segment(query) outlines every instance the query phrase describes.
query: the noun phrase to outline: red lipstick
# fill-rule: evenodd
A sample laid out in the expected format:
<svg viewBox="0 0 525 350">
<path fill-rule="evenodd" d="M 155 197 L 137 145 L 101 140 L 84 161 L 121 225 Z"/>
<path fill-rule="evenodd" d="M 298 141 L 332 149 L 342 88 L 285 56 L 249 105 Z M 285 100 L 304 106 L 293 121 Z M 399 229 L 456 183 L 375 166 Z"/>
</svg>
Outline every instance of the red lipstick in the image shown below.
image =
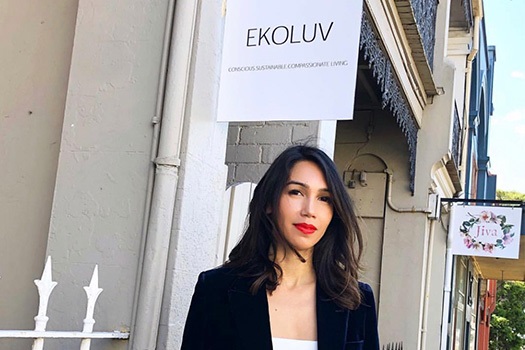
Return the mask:
<svg viewBox="0 0 525 350">
<path fill-rule="evenodd" d="M 313 225 L 312 225 L 305 223 L 299 223 L 293 225 L 300 231 L 305 234 L 313 234 L 317 229 L 318 228 Z"/>
</svg>

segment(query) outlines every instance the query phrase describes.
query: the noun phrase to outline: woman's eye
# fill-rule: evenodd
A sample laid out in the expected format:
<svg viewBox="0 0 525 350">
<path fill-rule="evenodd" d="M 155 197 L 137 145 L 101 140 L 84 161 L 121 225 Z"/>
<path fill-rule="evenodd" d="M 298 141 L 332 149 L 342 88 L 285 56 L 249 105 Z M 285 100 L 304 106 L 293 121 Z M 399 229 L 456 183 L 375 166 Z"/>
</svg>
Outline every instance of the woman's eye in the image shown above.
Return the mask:
<svg viewBox="0 0 525 350">
<path fill-rule="evenodd" d="M 331 203 L 332 201 L 331 197 L 329 196 L 323 196 L 319 198 L 319 200 L 324 202 Z"/>
<path fill-rule="evenodd" d="M 300 195 L 302 194 L 299 190 L 293 189 L 289 191 L 289 194 L 292 195 Z"/>
</svg>

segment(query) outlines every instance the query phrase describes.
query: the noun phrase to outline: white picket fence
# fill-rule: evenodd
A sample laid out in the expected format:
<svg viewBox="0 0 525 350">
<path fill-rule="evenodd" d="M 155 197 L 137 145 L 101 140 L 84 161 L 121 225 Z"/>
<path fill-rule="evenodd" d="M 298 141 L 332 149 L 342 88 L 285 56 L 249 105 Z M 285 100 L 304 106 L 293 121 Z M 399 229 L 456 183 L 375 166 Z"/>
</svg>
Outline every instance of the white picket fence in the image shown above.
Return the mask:
<svg viewBox="0 0 525 350">
<path fill-rule="evenodd" d="M 25 338 L 34 339 L 32 350 L 44 350 L 44 341 L 46 338 L 65 339 L 81 339 L 80 350 L 89 350 L 91 345 L 91 339 L 129 339 L 129 332 L 121 332 L 117 331 L 109 332 L 93 332 L 93 327 L 95 323 L 93 316 L 96 301 L 103 289 L 98 287 L 98 266 L 95 266 L 89 286 L 84 287 L 87 297 L 87 306 L 86 315 L 83 321 L 83 331 L 46 331 L 46 326 L 49 319 L 47 315 L 48 302 L 52 291 L 58 282 L 52 281 L 51 264 L 51 257 L 48 257 L 42 275 L 41 279 L 34 281 L 38 289 L 39 297 L 39 307 L 37 316 L 35 316 L 35 330 L 0 330 L 0 338 Z"/>
</svg>

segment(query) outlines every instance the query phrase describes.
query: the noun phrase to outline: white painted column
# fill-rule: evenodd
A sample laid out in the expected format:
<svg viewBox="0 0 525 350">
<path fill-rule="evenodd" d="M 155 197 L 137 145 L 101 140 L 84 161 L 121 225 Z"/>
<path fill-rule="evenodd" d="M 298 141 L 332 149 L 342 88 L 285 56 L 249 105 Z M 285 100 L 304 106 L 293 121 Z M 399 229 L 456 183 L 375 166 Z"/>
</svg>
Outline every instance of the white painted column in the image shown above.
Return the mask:
<svg viewBox="0 0 525 350">
<path fill-rule="evenodd" d="M 182 109 L 184 116 L 183 131 L 180 148 L 180 168 L 170 248 L 160 326 L 157 344 L 157 349 L 180 349 L 183 328 L 198 273 L 215 265 L 222 217 L 222 201 L 226 187 L 226 177 L 227 169 L 225 165 L 226 142 L 228 123 L 216 123 L 216 109 L 218 92 L 223 23 L 220 1 L 208 1 L 182 0 L 177 2 L 175 12 L 175 22 L 173 47 L 180 53 L 189 51 L 192 60 L 188 64 L 188 56 L 171 59 L 169 71 L 187 72 L 188 81 L 177 83 L 175 92 L 186 89 L 185 100 L 180 100 L 175 96 L 169 95 L 165 98 L 177 98 L 174 102 L 183 103 L 174 105 L 176 113 Z M 195 25 L 194 39 L 191 43 L 185 35 Z"/>
</svg>

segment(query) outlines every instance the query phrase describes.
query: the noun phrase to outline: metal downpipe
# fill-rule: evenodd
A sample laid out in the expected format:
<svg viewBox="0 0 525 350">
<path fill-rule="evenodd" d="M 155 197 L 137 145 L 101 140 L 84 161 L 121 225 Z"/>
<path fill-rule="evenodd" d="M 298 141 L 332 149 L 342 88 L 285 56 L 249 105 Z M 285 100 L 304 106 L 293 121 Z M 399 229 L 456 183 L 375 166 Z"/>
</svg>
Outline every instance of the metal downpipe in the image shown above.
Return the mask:
<svg viewBox="0 0 525 350">
<path fill-rule="evenodd" d="M 188 89 L 194 42 L 194 35 L 199 0 L 180 0 L 175 3 L 168 70 L 161 123 L 158 151 L 155 160 L 156 165 L 154 183 L 151 201 L 151 207 L 144 247 L 142 268 L 137 300 L 136 316 L 134 324 L 130 349 L 137 350 L 155 350 L 157 341 L 165 279 L 178 180 L 182 134 L 187 101 Z"/>
</svg>

